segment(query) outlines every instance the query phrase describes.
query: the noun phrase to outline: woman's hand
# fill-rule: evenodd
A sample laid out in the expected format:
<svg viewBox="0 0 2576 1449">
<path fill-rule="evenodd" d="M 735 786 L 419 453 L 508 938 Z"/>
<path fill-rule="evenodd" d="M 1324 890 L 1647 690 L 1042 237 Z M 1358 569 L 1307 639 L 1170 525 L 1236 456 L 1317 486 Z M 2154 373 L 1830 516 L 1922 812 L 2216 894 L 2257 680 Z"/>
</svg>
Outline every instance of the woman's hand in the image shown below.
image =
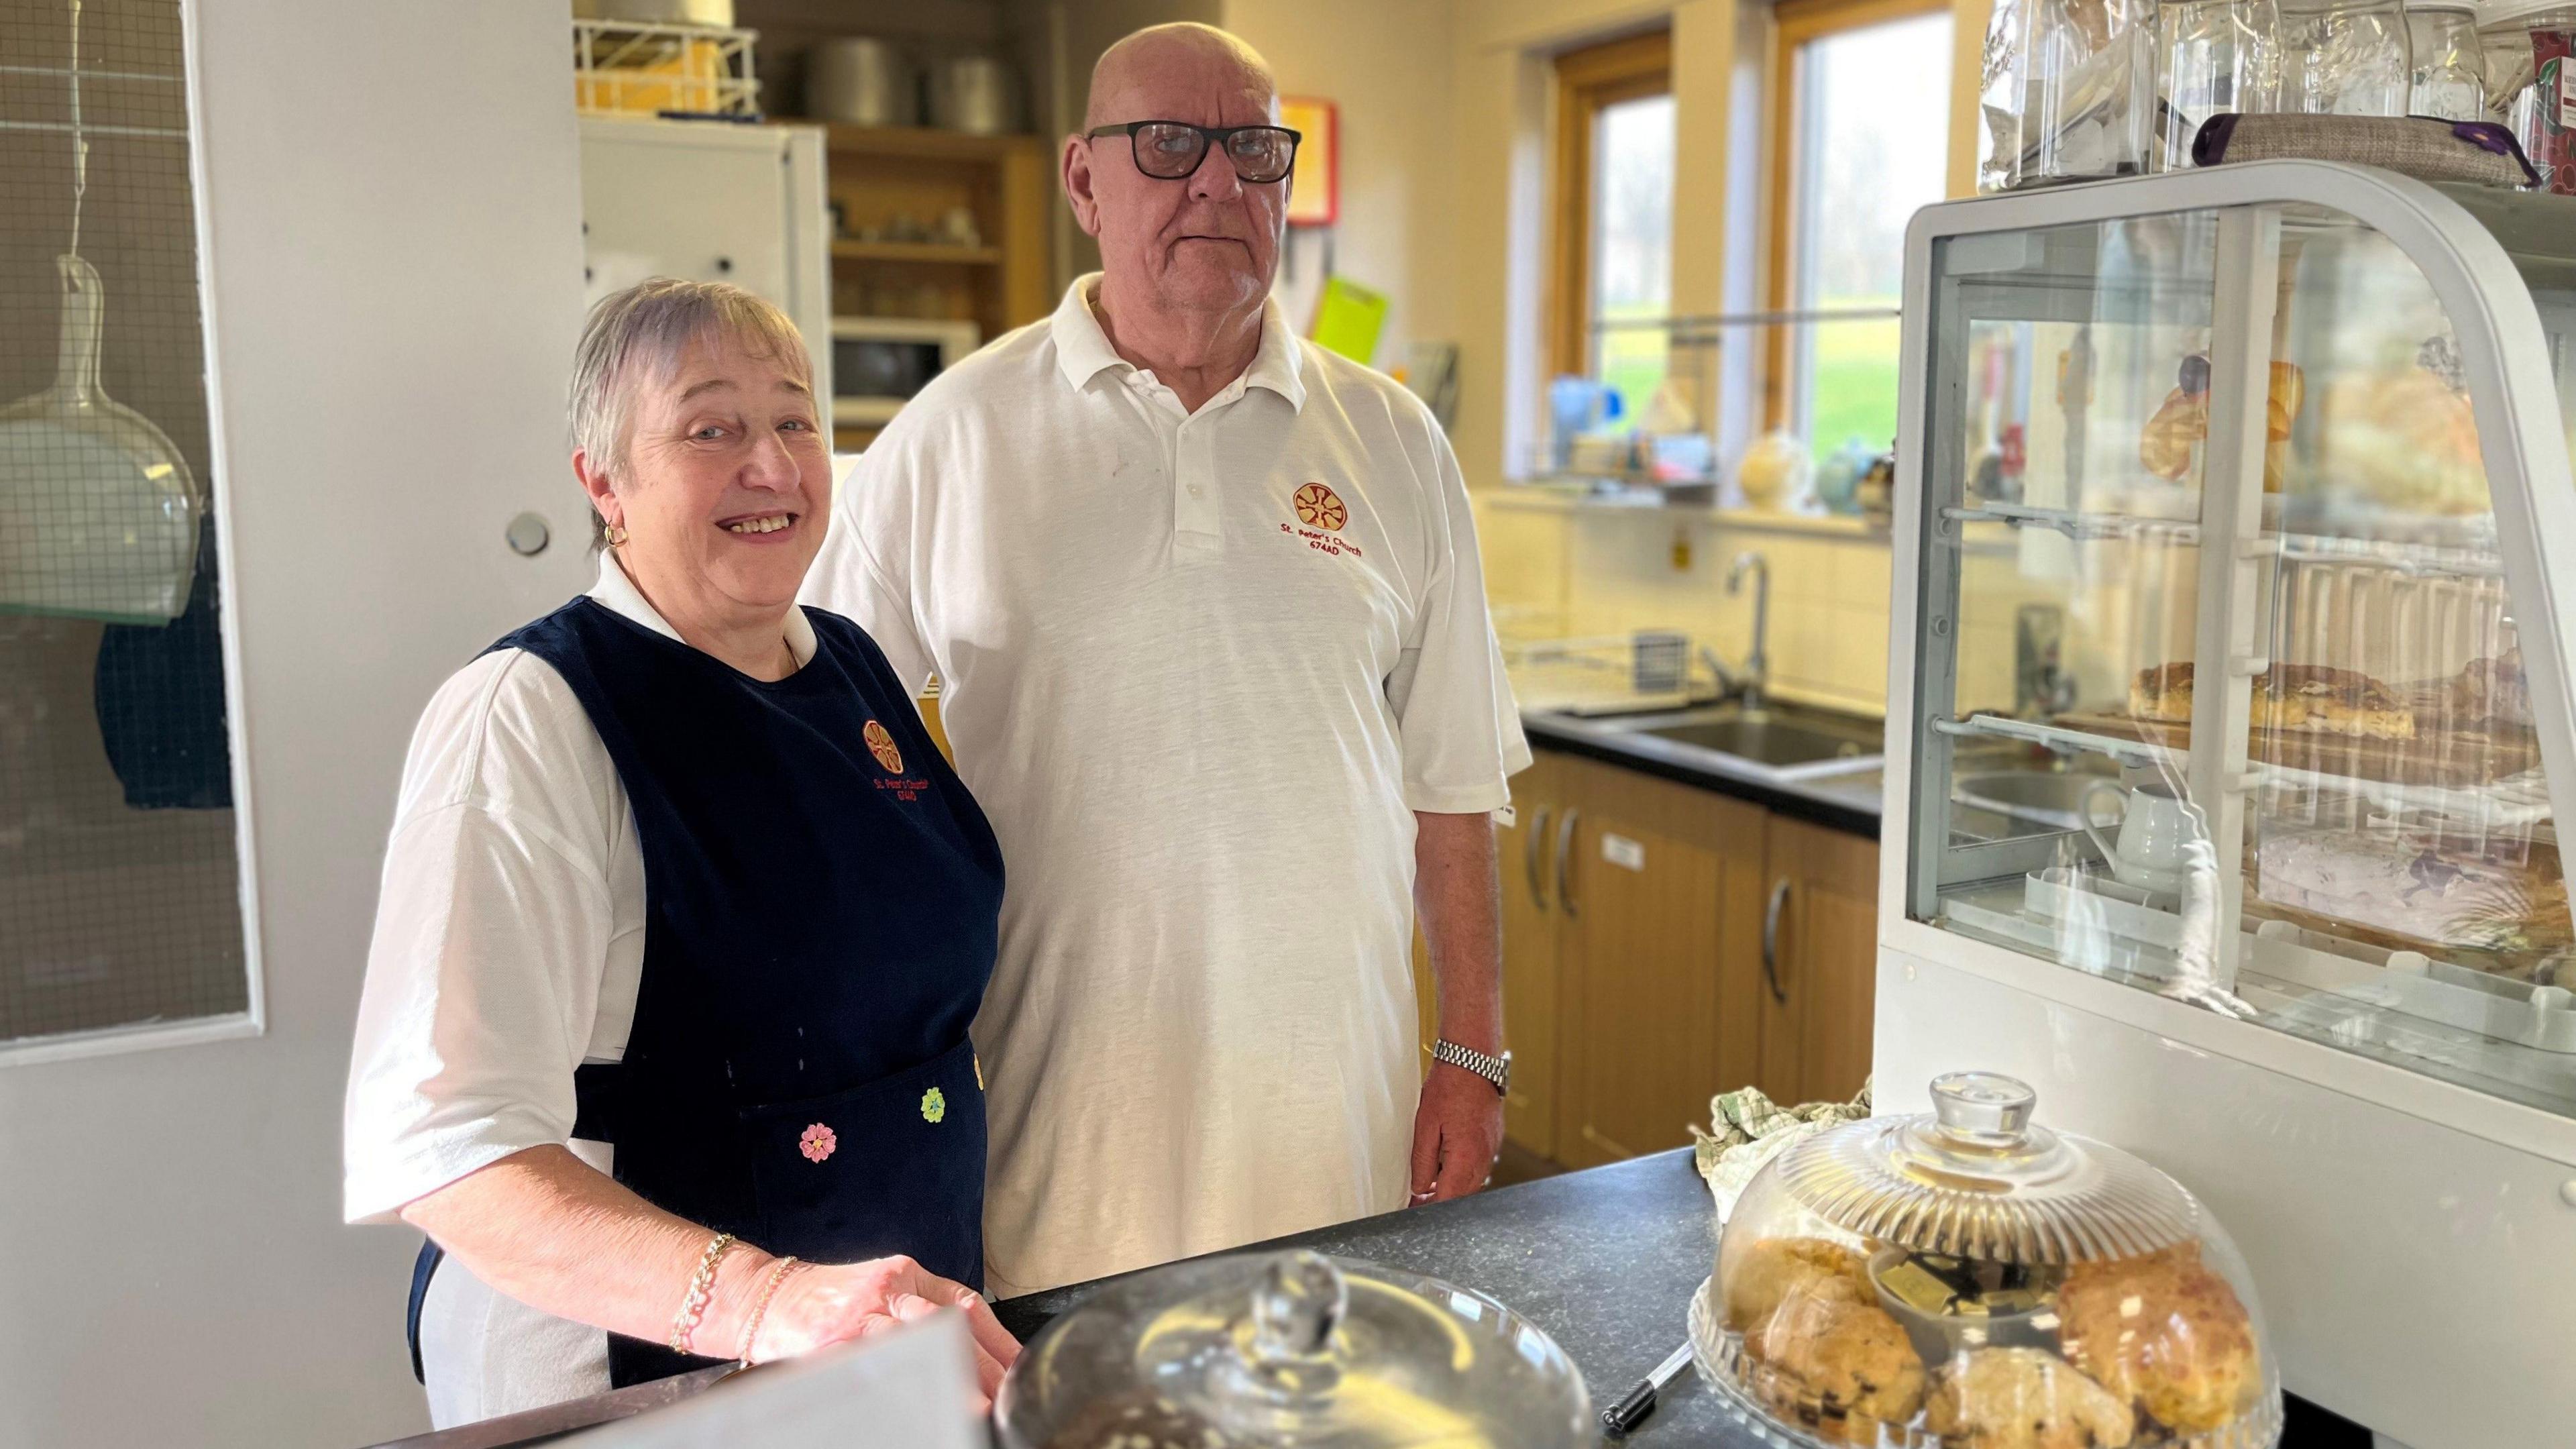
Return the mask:
<svg viewBox="0 0 2576 1449">
<path fill-rule="evenodd" d="M 814 1265 L 789 1274 L 761 1325 L 751 1356 L 757 1362 L 798 1356 L 829 1345 L 885 1332 L 949 1309 L 964 1311 L 974 1345 L 979 1389 L 978 1412 L 986 1411 L 1005 1371 L 1021 1349 L 975 1290 L 929 1273 L 909 1257 L 897 1256 L 843 1265 Z"/>
</svg>

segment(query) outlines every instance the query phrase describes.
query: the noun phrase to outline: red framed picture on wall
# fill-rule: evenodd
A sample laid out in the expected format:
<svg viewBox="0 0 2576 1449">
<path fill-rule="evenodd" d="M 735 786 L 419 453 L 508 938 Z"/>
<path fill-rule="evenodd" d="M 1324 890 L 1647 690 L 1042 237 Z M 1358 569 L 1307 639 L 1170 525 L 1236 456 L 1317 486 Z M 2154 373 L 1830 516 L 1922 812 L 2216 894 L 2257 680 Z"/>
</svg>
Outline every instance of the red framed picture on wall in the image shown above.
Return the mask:
<svg viewBox="0 0 2576 1449">
<path fill-rule="evenodd" d="M 1311 97 L 1281 97 L 1280 102 L 1281 124 L 1302 134 L 1292 173 L 1287 219 L 1290 226 L 1333 226 L 1338 220 L 1338 110 L 1332 101 Z"/>
</svg>

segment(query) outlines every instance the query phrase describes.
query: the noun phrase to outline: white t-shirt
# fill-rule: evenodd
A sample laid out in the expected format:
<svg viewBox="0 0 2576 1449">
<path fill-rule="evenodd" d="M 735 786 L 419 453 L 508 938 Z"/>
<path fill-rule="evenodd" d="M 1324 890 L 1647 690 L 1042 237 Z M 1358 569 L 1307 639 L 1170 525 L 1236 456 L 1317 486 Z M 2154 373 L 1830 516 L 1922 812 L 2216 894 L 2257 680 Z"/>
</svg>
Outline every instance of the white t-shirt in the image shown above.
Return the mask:
<svg viewBox="0 0 2576 1449">
<path fill-rule="evenodd" d="M 386 856 L 344 1107 L 344 1214 L 351 1223 L 395 1222 L 401 1206 L 533 1145 L 563 1144 L 603 1173 L 612 1167 L 607 1145 L 572 1139 L 577 1066 L 622 1059 L 636 1005 L 645 941 L 645 871 L 627 794 L 588 713 L 553 666 L 520 649 L 486 652 L 449 678 L 428 703 L 411 743 Z M 544 1315 L 489 1290 L 452 1258 L 440 1266 L 423 1318 L 423 1353 L 433 1420 L 441 1428 L 607 1389 L 605 1333 Z M 673 639 L 679 638 L 609 556 L 590 598 Z M 814 655 L 815 636 L 801 609 L 788 611 L 785 639 L 800 666 Z M 386 1284 L 387 1318 L 400 1310 L 401 1284 Z"/>
<path fill-rule="evenodd" d="M 1007 871 L 998 967 L 974 1033 L 987 1077 L 992 1140 L 986 1216 L 988 1290 L 1008 1296 L 1403 1206 L 1418 1082 L 1410 969 L 1415 811 L 1473 813 L 1499 808 L 1527 754 L 1485 605 L 1468 499 L 1451 448 L 1427 410 L 1396 382 L 1293 337 L 1273 303 L 1247 373 L 1189 416 L 1159 381 L 1118 359 L 1090 310 L 1086 276 L 1049 320 L 1012 332 L 943 374 L 906 406 L 848 478 L 807 597 L 866 626 L 909 687 L 935 673 L 957 766 L 999 835 Z"/>
</svg>

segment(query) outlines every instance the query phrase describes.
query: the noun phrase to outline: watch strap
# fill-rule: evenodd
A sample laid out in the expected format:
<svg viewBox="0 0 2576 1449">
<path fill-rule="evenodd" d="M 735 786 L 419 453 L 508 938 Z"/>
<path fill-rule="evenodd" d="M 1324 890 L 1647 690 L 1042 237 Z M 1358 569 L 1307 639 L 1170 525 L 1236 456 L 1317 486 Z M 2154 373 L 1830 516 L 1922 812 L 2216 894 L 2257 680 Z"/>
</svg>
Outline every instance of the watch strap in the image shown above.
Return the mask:
<svg viewBox="0 0 2576 1449">
<path fill-rule="evenodd" d="M 1488 1081 L 1499 1095 L 1506 1094 L 1510 1075 L 1510 1053 L 1506 1051 L 1497 1056 L 1472 1049 L 1441 1038 L 1434 1044 L 1431 1054 L 1435 1060 L 1460 1067 Z"/>
</svg>

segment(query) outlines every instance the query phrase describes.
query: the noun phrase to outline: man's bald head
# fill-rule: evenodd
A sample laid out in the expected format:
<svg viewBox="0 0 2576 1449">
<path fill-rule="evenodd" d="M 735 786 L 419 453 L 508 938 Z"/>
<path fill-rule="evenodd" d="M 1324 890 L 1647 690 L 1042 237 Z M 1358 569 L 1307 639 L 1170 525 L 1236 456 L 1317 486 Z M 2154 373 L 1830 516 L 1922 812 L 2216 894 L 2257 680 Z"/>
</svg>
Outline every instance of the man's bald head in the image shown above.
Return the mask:
<svg viewBox="0 0 2576 1449">
<path fill-rule="evenodd" d="M 1183 119 L 1179 117 L 1128 111 L 1163 93 L 1219 88 L 1257 95 L 1257 107 L 1265 114 L 1272 112 L 1277 91 L 1267 62 L 1248 44 L 1224 30 L 1193 22 L 1176 22 L 1144 28 L 1125 36 L 1102 53 L 1092 72 L 1086 110 L 1085 130 L 1142 119 Z"/>
<path fill-rule="evenodd" d="M 1059 166 L 1077 223 L 1101 244 L 1103 306 L 1127 309 L 1131 326 L 1141 325 L 1141 309 L 1243 318 L 1256 314 L 1270 288 L 1285 230 L 1288 178 L 1245 183 L 1229 146 L 1163 137 L 1155 143 L 1185 161 L 1194 150 L 1198 160 L 1185 177 L 1161 165 L 1150 175 L 1138 163 L 1134 133 L 1107 129 L 1153 120 L 1225 132 L 1277 123 L 1277 96 L 1267 63 L 1243 41 L 1212 26 L 1177 22 L 1136 31 L 1109 47 L 1094 68 L 1084 131 L 1066 137 Z"/>
</svg>

